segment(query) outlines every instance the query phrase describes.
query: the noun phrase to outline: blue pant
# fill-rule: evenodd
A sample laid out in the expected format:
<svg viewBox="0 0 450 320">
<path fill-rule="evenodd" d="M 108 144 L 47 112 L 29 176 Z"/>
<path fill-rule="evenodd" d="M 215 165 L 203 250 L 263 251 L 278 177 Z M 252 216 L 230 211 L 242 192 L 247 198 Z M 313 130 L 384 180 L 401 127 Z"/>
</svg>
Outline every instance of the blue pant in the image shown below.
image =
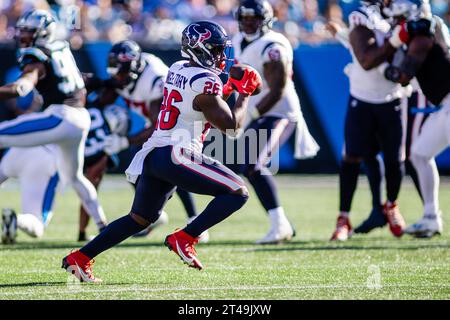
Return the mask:
<svg viewBox="0 0 450 320">
<path fill-rule="evenodd" d="M 194 154 L 189 150 L 181 148 L 177 149 L 172 146 L 166 146 L 164 147 L 156 148 L 147 155 L 144 162 L 143 171 L 137 182 L 136 192 L 131 212 L 139 215 L 151 223 L 157 220 L 162 209 L 175 190 L 177 186 L 187 191 L 199 194 L 215 196 L 232 193 L 240 189 L 245 186 L 243 180 L 229 169 L 217 161 L 198 153 Z"/>
</svg>

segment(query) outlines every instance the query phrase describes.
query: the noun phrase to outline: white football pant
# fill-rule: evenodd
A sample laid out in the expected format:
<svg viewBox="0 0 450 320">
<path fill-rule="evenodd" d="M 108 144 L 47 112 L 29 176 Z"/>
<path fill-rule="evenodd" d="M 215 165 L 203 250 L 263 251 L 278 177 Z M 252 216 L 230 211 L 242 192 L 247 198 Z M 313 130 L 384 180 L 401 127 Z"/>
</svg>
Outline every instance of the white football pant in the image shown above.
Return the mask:
<svg viewBox="0 0 450 320">
<path fill-rule="evenodd" d="M 0 123 L 0 148 L 14 147 L 29 147 L 50 144 L 55 144 L 57 147 L 57 166 L 61 181 L 64 184 L 68 182 L 73 186 L 87 212 L 95 221 L 98 227 L 102 227 L 107 222 L 102 208 L 98 202 L 96 190 L 89 180 L 83 176 L 84 151 L 86 138 L 90 127 L 90 116 L 88 111 L 84 108 L 76 108 L 63 105 L 51 105 L 45 111 L 23 115 L 11 121 L 5 121 Z"/>
<path fill-rule="evenodd" d="M 441 110 L 431 114 L 425 122 L 419 134 L 412 143 L 411 150 L 411 154 L 410 158 L 417 171 L 419 179 L 421 191 L 424 199 L 424 214 L 437 214 L 439 210 L 438 194 L 439 188 L 439 175 L 434 157 L 446 149 L 450 144 L 450 94 L 448 94 L 442 103 Z"/>
</svg>

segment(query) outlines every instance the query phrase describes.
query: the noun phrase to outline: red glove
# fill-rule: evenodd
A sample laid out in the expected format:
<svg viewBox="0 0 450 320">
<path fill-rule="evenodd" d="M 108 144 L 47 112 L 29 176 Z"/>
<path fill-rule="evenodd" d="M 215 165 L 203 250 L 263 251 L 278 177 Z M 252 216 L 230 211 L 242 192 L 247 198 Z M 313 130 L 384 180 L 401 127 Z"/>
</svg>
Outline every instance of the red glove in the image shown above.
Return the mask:
<svg viewBox="0 0 450 320">
<path fill-rule="evenodd" d="M 225 85 L 224 84 L 222 92 L 224 96 L 227 96 L 231 94 L 234 90 L 232 83 L 230 81 L 230 77 L 229 79 Z"/>
<path fill-rule="evenodd" d="M 390 44 L 395 48 L 398 48 L 409 41 L 409 35 L 407 29 L 407 25 L 405 21 L 404 21 L 398 25 L 394 28 L 391 36 L 389 39 Z"/>
<path fill-rule="evenodd" d="M 229 81 L 239 93 L 250 95 L 254 94 L 253 93 L 257 88 L 261 86 L 261 78 L 257 72 L 253 70 L 245 69 L 244 72 L 243 78 L 239 80 L 229 77 Z"/>
</svg>

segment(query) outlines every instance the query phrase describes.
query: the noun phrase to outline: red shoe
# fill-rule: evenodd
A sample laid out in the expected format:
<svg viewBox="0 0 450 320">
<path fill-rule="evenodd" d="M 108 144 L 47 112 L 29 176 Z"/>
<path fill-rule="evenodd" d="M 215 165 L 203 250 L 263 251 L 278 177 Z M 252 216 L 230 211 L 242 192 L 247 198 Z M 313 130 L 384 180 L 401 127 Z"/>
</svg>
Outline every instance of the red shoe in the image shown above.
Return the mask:
<svg viewBox="0 0 450 320">
<path fill-rule="evenodd" d="M 405 229 L 406 225 L 405 221 L 400 212 L 398 206 L 396 202 L 390 204 L 386 203 L 383 208 L 384 215 L 385 215 L 389 225 L 390 230 L 393 235 L 397 237 L 401 237 L 403 234 L 403 230 Z"/>
<path fill-rule="evenodd" d="M 63 258 L 62 263 L 62 268 L 66 269 L 67 272 L 72 274 L 81 282 L 88 282 L 99 283 L 103 281 L 99 278 L 95 278 L 92 272 L 92 266 L 95 261 L 91 259 L 82 253 L 78 250 L 72 252 L 67 256 Z"/>
<path fill-rule="evenodd" d="M 169 249 L 169 250 L 173 251 L 182 259 L 184 263 L 191 267 L 201 270 L 203 267 L 201 263 L 197 257 L 197 253 L 194 247 L 195 244 L 198 243 L 198 238 L 194 238 L 189 235 L 181 230 L 179 230 L 167 236 L 164 243 Z"/>
<path fill-rule="evenodd" d="M 348 216 L 344 216 L 340 215 L 337 220 L 336 229 L 333 234 L 330 240 L 331 241 L 345 241 L 348 239 L 352 232 L 352 227 L 349 220 Z"/>
</svg>

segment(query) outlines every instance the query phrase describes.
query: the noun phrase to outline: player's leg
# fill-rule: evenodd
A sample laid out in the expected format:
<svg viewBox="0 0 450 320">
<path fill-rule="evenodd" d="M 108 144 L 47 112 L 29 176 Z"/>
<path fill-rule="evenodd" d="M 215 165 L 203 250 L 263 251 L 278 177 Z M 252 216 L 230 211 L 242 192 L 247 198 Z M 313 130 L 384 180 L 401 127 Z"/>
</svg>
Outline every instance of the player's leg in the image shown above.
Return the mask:
<svg viewBox="0 0 450 320">
<path fill-rule="evenodd" d="M 385 104 L 373 109 L 377 116 L 378 134 L 383 155 L 385 167 L 385 173 L 387 196 L 387 201 L 384 207 L 384 213 L 389 224 L 390 230 L 394 236 L 399 237 L 403 234 L 403 230 L 405 226 L 405 222 L 399 210 L 397 201 L 400 190 L 402 179 L 404 175 L 404 162 L 405 156 L 403 136 L 404 136 L 401 105 L 399 101 L 394 101 L 390 103 Z"/>
<path fill-rule="evenodd" d="M 97 191 L 102 180 L 107 168 L 108 162 L 108 157 L 109 156 L 105 155 L 99 159 L 95 162 L 86 167 L 84 171 L 85 176 L 92 184 Z M 87 241 L 86 231 L 90 218 L 89 214 L 86 211 L 83 206 L 80 206 L 79 228 L 79 232 L 78 241 Z"/>
<path fill-rule="evenodd" d="M 382 189 L 384 172 L 384 163 L 382 158 L 379 154 L 375 157 L 371 157 L 367 159 L 364 159 L 364 165 L 370 188 L 372 195 L 372 208 L 368 218 L 365 220 L 358 226 L 354 229 L 354 233 L 367 233 L 371 231 L 376 228 L 382 227 L 386 225 L 387 221 L 383 213 Z"/>
<path fill-rule="evenodd" d="M 17 227 L 33 237 L 40 237 L 44 234 L 44 229 L 51 217 L 53 201 L 58 181 L 54 149 L 52 145 L 26 148 L 11 148 L 4 157 L 0 166 L 1 176 L 16 177 L 19 179 L 21 194 L 21 205 L 22 213 L 17 216 Z M 14 209 L 3 210 L 15 215 Z"/>
<path fill-rule="evenodd" d="M 419 135 L 413 143 L 411 148 L 411 160 L 415 167 L 418 174 L 421 190 L 424 202 L 424 211 L 422 219 L 418 222 L 405 229 L 405 233 L 411 234 L 420 237 L 429 237 L 442 232 L 442 222 L 438 196 L 439 188 L 439 175 L 434 158 L 437 155 L 450 144 L 450 113 L 446 110 L 442 110 L 430 115 L 424 124 Z"/>
<path fill-rule="evenodd" d="M 350 96 L 349 100 L 345 122 L 344 133 L 345 144 L 343 157 L 341 163 L 339 174 L 339 214 L 337 218 L 336 227 L 332 235 L 330 240 L 346 241 L 352 232 L 352 228 L 349 217 L 353 198 L 357 185 L 361 162 L 365 158 L 369 159 L 377 153 L 377 144 L 374 135 L 373 115 L 369 104 L 364 103 Z"/>
<path fill-rule="evenodd" d="M 297 124 L 286 119 L 273 117 L 263 117 L 252 122 L 244 134 L 241 141 L 245 141 L 245 164 L 242 169 L 242 172 L 252 185 L 259 200 L 268 214 L 270 219 L 271 225 L 269 232 L 261 239 L 256 242 L 259 244 L 264 244 L 281 242 L 292 238 L 294 234 L 294 230 L 287 218 L 279 199 L 278 191 L 273 174 L 266 168 L 272 157 L 294 132 Z M 255 136 L 258 141 L 253 141 Z M 254 148 L 255 144 L 259 147 Z M 244 140 L 249 137 L 247 141 Z"/>
<path fill-rule="evenodd" d="M 153 174 L 182 188 L 189 192 L 214 196 L 205 209 L 190 223 L 184 228 L 166 237 L 165 244 L 179 256 L 189 266 L 201 269 L 202 265 L 198 259 L 193 246 L 197 243 L 201 234 L 210 228 L 224 220 L 243 206 L 248 198 L 248 192 L 242 179 L 229 169 L 216 160 L 183 148 L 166 147 L 156 149 L 159 151 L 152 153 Z M 169 165 L 163 163 L 172 158 Z"/>
<path fill-rule="evenodd" d="M 99 227 L 103 226 L 106 220 L 102 209 L 98 203 L 96 191 L 90 182 L 83 176 L 82 169 L 84 157 L 84 145 L 90 123 L 90 117 L 88 111 L 83 108 L 74 108 L 63 105 L 52 105 L 44 112 L 23 115 L 13 120 L 0 123 L 0 147 L 16 146 L 23 147 L 33 146 L 54 143 L 60 147 L 62 156 L 59 162 L 60 167 L 64 173 L 60 178 L 69 180 L 80 197 L 88 213 L 93 216 L 96 222 Z"/>
<path fill-rule="evenodd" d="M 62 118 L 48 113 L 32 113 L 28 114 L 22 115 L 13 120 L 0 122 L 0 146 L 1 148 L 17 146 L 18 147 L 29 147 L 53 143 L 63 140 L 67 134 L 67 127 L 68 123 Z"/>
<path fill-rule="evenodd" d="M 83 175 L 83 170 L 85 141 L 87 133 L 87 129 L 82 129 L 72 126 L 72 138 L 59 143 L 60 153 L 58 165 L 62 176 L 60 177 L 65 181 L 69 181 L 78 195 L 86 212 L 93 218 L 98 228 L 101 229 L 106 225 L 106 218 L 104 214 L 103 209 L 99 204 L 96 190 L 92 183 Z"/>
<path fill-rule="evenodd" d="M 10 244 L 14 243 L 16 238 L 17 232 L 17 218 L 16 214 L 14 210 L 9 208 L 3 208 L 2 211 L 1 239 L 3 244 Z M 4 161 L 0 162 L 0 186 L 4 182 L 9 179 L 9 175 L 5 171 L 3 167 Z"/>
<path fill-rule="evenodd" d="M 175 190 L 175 186 L 152 175 L 151 166 L 155 165 L 153 161 L 150 153 L 145 160 L 143 171 L 136 184 L 136 190 L 132 206 L 130 213 L 112 222 L 96 237 L 79 250 L 72 253 L 63 259 L 63 268 L 75 275 L 80 281 L 91 282 L 96 282 L 101 281 L 93 276 L 91 269 L 91 260 L 99 254 L 118 244 L 133 235 L 143 230 L 149 225 L 157 220 L 164 206 Z M 167 157 L 163 163 L 167 162 Z"/>
<path fill-rule="evenodd" d="M 45 172 L 40 172 L 38 171 L 26 173 L 20 177 L 21 201 L 22 213 L 17 216 L 17 224 L 18 228 L 28 234 L 29 236 L 38 238 L 43 236 L 45 228 L 50 221 L 52 214 L 52 209 L 59 178 L 56 169 L 51 176 Z"/>
</svg>

